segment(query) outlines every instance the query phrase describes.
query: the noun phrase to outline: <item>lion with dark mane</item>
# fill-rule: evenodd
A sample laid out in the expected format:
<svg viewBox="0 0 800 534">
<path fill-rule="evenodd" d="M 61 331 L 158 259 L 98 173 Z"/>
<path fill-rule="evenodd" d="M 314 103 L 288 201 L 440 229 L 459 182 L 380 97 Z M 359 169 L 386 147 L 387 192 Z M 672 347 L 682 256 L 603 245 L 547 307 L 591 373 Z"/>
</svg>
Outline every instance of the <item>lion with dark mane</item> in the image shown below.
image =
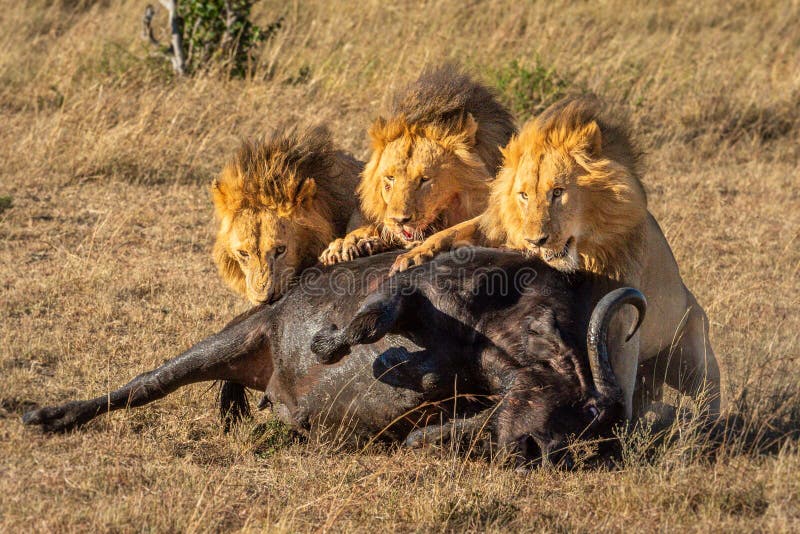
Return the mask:
<svg viewBox="0 0 800 534">
<path fill-rule="evenodd" d="M 281 296 L 300 272 L 317 262 L 317 257 L 333 239 L 346 233 L 349 220 L 358 209 L 354 194 L 362 164 L 336 148 L 326 127 L 317 127 L 301 131 L 285 128 L 276 130 L 267 139 L 256 142 L 245 142 L 211 187 L 216 216 L 219 224 L 213 255 L 221 276 L 230 287 L 254 304 L 271 301 Z"/>
<path fill-rule="evenodd" d="M 408 247 L 434 232 L 473 217 L 484 210 L 491 181 L 502 163 L 500 149 L 515 131 L 513 118 L 488 89 L 449 64 L 434 70 L 428 70 L 396 98 L 389 119 L 378 118 L 368 131 L 373 151 L 358 185 L 362 212 L 368 224 L 331 243 L 321 257 L 324 264 L 331 264 L 393 248 Z"/>
<path fill-rule="evenodd" d="M 415 248 L 398 257 L 393 269 L 402 270 L 433 257 L 436 253 L 465 244 L 504 246 L 539 256 L 550 265 L 563 271 L 585 270 L 598 273 L 643 291 L 651 305 L 640 333 L 628 341 L 620 323 L 616 325 L 613 367 L 623 388 L 629 417 L 660 396 L 663 382 L 703 402 L 712 414 L 720 410 L 720 370 L 708 338 L 708 319 L 692 293 L 685 287 L 669 244 L 654 217 L 648 212 L 645 192 L 640 179 L 639 155 L 622 121 L 608 112 L 594 98 L 569 98 L 553 105 L 523 128 L 504 150 L 504 165 L 493 185 L 488 207 L 483 214 L 434 235 Z M 642 395 L 633 396 L 637 387 Z"/>
</svg>

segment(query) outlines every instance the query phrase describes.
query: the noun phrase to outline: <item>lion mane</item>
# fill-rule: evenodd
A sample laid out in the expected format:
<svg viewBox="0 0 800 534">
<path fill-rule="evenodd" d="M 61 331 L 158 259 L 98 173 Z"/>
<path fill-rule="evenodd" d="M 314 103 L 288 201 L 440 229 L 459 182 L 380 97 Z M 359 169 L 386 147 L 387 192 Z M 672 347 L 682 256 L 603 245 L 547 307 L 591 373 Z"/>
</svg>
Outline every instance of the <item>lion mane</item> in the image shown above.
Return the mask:
<svg viewBox="0 0 800 534">
<path fill-rule="evenodd" d="M 240 294 L 245 295 L 245 275 L 230 248 L 230 236 L 235 218 L 245 210 L 287 220 L 297 228 L 301 248 L 300 269 L 314 264 L 319 254 L 334 237 L 345 234 L 350 216 L 357 208 L 354 192 L 362 164 L 336 147 L 329 130 L 323 125 L 301 130 L 285 126 L 278 128 L 265 138 L 255 141 L 245 141 L 217 179 L 212 182 L 211 190 L 215 213 L 219 225 L 213 255 L 221 276 L 227 284 Z"/>
<path fill-rule="evenodd" d="M 493 184 L 485 216 L 481 218 L 481 229 L 491 242 L 500 242 L 524 249 L 524 223 L 522 215 L 515 205 L 516 197 L 512 189 L 521 159 L 550 150 L 558 151 L 588 172 L 579 174 L 576 184 L 584 201 L 580 202 L 580 218 L 590 239 L 589 246 L 580 252 L 583 269 L 619 278 L 639 268 L 643 238 L 643 224 L 648 214 L 646 194 L 641 179 L 641 153 L 632 141 L 625 119 L 603 108 L 594 97 L 571 97 L 556 103 L 524 127 L 503 150 L 504 167 Z"/>
<path fill-rule="evenodd" d="M 571 233 L 558 257 L 569 253 L 571 240 L 577 241 L 578 267 L 641 290 L 652 304 L 634 343 L 629 345 L 618 332 L 613 345 L 615 371 L 626 385 L 626 403 L 629 414 L 638 413 L 650 400 L 660 400 L 664 383 L 701 401 L 711 414 L 719 413 L 721 402 L 721 370 L 710 343 L 708 319 L 703 309 L 684 283 L 668 242 L 657 222 L 647 209 L 647 200 L 640 176 L 640 152 L 631 139 L 626 120 L 602 106 L 596 98 L 579 97 L 566 99 L 554 105 L 526 126 L 504 151 L 505 165 L 494 183 L 487 212 L 480 219 L 480 231 L 490 241 L 525 250 L 530 245 L 559 233 L 561 239 Z M 525 216 L 514 203 L 524 198 L 514 188 L 527 183 L 526 191 L 547 192 Z M 557 188 L 565 199 L 554 203 L 553 193 Z M 639 400 L 634 401 L 634 388 L 641 387 Z"/>
<path fill-rule="evenodd" d="M 664 383 L 694 398 L 712 414 L 718 414 L 721 406 L 721 371 L 709 339 L 708 316 L 684 283 L 668 242 L 654 217 L 648 212 L 645 192 L 640 177 L 640 155 L 622 118 L 603 108 L 595 98 L 570 97 L 551 106 L 537 118 L 528 122 L 504 150 L 504 166 L 493 183 L 488 208 L 483 214 L 435 234 L 395 260 L 394 270 L 403 270 L 433 257 L 436 253 L 466 244 L 501 246 L 539 255 L 553 267 L 563 271 L 586 270 L 600 275 L 597 279 L 638 288 L 651 303 L 639 332 L 631 339 L 627 334 L 633 316 L 630 310 L 619 311 L 627 315 L 610 326 L 612 364 L 625 393 L 627 417 L 640 413 L 652 400 L 660 400 Z"/>
<path fill-rule="evenodd" d="M 488 193 L 488 180 L 493 177 L 502 164 L 500 148 L 506 144 L 516 129 L 512 115 L 496 98 L 492 91 L 475 81 L 451 63 L 438 68 L 425 70 L 419 78 L 396 96 L 387 119 L 378 117 L 368 131 L 373 154 L 365 167 L 358 189 L 362 211 L 367 218 L 376 222 L 383 221 L 387 207 L 381 193 L 381 177 L 376 174 L 385 146 L 401 138 L 410 151 L 416 137 L 433 140 L 456 155 L 466 167 L 457 180 L 465 210 L 478 213 L 484 208 Z"/>
</svg>

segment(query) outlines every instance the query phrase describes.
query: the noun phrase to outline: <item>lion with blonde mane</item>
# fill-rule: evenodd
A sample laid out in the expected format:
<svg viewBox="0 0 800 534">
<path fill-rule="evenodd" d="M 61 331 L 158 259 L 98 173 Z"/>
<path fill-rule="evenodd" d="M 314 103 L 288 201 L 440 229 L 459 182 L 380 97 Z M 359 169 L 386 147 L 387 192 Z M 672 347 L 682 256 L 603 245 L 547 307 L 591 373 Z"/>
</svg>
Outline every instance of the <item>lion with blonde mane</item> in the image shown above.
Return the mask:
<svg viewBox="0 0 800 534">
<path fill-rule="evenodd" d="M 354 194 L 362 164 L 336 148 L 326 127 L 318 127 L 301 131 L 279 128 L 266 139 L 258 142 L 245 142 L 211 187 L 216 216 L 219 224 L 213 255 L 221 276 L 230 287 L 254 304 L 278 299 L 304 269 L 315 264 L 318 256 L 334 238 L 346 234 L 349 220 L 358 212 Z"/>
<path fill-rule="evenodd" d="M 640 288 L 650 303 L 641 331 L 628 341 L 622 327 L 632 319 L 621 314 L 610 335 L 617 341 L 610 348 L 614 370 L 625 392 L 627 416 L 639 415 L 649 401 L 660 398 L 663 382 L 701 402 L 713 414 L 719 413 L 721 392 L 719 367 L 709 341 L 707 317 L 691 292 L 684 286 L 675 258 L 656 220 L 649 212 L 639 172 L 639 155 L 622 123 L 603 110 L 596 99 L 589 98 L 569 98 L 556 103 L 526 125 L 504 150 L 504 165 L 493 184 L 488 207 L 483 214 L 434 235 L 415 248 L 398 257 L 394 270 L 403 270 L 427 260 L 439 252 L 468 244 L 509 247 L 537 256 L 561 271 L 587 270 L 608 278 L 611 282 Z"/>
<path fill-rule="evenodd" d="M 331 264 L 393 248 L 411 246 L 436 231 L 473 217 L 485 209 L 490 183 L 501 164 L 500 149 L 515 131 L 513 118 L 488 89 L 477 83 L 449 64 L 437 69 L 426 71 L 396 99 L 389 119 L 378 118 L 368 130 L 373 152 L 364 169 L 358 189 L 362 212 L 367 224 L 332 242 L 320 258 L 323 263 Z"/>
</svg>

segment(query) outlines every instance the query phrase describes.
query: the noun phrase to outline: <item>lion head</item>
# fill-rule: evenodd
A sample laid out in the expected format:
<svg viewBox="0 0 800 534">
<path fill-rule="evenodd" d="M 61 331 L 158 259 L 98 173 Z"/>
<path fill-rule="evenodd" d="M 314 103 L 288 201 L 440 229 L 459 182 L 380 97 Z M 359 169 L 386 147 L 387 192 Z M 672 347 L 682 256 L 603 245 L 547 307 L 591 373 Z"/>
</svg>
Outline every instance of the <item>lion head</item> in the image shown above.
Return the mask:
<svg viewBox="0 0 800 534">
<path fill-rule="evenodd" d="M 363 173 L 359 189 L 362 211 L 367 218 L 382 226 L 386 239 L 403 243 L 416 241 L 437 230 L 473 216 L 485 208 L 489 184 L 501 162 L 500 149 L 515 131 L 512 117 L 487 89 L 449 65 L 438 68 L 427 71 L 396 99 L 390 119 L 378 118 L 369 130 L 372 153 Z"/>
<path fill-rule="evenodd" d="M 210 187 L 219 227 L 213 253 L 221 276 L 232 288 L 255 304 L 271 301 L 283 294 L 295 277 L 304 269 L 316 263 L 316 258 L 333 238 L 344 233 L 348 218 L 355 208 L 354 191 L 360 166 L 356 161 L 335 149 L 329 131 L 322 126 L 302 132 L 285 129 L 276 131 L 265 141 L 245 142 Z"/>
<path fill-rule="evenodd" d="M 606 119 L 597 101 L 591 98 L 568 98 L 555 104 L 527 124 L 503 151 L 504 165 L 493 185 L 488 209 L 483 221 L 484 231 L 490 239 L 506 242 L 509 246 L 535 254 L 557 269 L 570 272 L 581 268 L 598 272 L 614 271 L 617 275 L 630 263 L 631 249 L 641 241 L 639 234 L 647 214 L 646 196 L 638 174 L 638 155 L 623 127 Z"/>
</svg>

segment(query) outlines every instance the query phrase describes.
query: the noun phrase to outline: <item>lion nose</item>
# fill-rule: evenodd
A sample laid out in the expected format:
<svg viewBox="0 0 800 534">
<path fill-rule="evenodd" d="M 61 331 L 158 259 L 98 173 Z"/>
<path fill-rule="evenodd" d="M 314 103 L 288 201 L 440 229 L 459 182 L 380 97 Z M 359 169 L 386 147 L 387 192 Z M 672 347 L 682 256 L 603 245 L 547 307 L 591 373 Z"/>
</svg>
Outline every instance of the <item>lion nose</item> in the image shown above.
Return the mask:
<svg viewBox="0 0 800 534">
<path fill-rule="evenodd" d="M 403 225 L 411 220 L 411 216 L 392 216 L 391 219 L 399 225 Z"/>
<path fill-rule="evenodd" d="M 537 237 L 530 239 L 532 238 L 526 238 L 526 242 L 527 241 L 531 244 L 538 247 L 544 245 L 548 241 L 549 237 L 549 235 L 542 235 Z"/>
</svg>

